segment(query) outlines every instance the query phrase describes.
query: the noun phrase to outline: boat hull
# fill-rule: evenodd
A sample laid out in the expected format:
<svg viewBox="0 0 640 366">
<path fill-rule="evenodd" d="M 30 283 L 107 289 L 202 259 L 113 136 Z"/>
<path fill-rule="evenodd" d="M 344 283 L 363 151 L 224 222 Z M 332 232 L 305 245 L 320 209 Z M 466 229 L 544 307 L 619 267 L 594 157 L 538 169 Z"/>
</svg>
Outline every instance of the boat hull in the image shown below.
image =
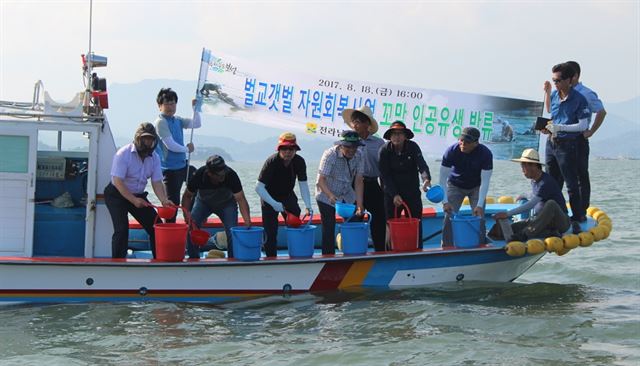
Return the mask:
<svg viewBox="0 0 640 366">
<path fill-rule="evenodd" d="M 308 259 L 294 259 L 284 258 L 246 262 L 222 259 L 200 260 L 171 263 L 148 260 L 17 258 L 0 260 L 0 303 L 130 302 L 135 301 L 164 301 L 221 303 L 239 301 L 263 296 L 288 295 L 357 288 L 406 288 L 460 281 L 509 282 L 517 278 L 544 255 L 508 257 L 502 248 L 486 247 L 468 250 L 427 250 L 405 253 L 368 254 L 361 256 L 319 256 Z"/>
</svg>

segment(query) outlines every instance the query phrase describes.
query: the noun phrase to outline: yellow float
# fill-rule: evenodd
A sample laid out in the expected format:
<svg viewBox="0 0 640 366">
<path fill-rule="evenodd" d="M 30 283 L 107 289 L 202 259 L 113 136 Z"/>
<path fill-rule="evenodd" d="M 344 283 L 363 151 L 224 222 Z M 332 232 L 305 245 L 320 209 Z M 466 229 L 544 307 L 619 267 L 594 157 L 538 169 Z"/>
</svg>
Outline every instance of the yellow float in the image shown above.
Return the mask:
<svg viewBox="0 0 640 366">
<path fill-rule="evenodd" d="M 530 254 L 534 255 L 535 254 L 539 254 L 544 252 L 546 248 L 545 243 L 540 239 L 531 239 L 526 242 L 527 248 L 527 253 Z"/>
<path fill-rule="evenodd" d="M 511 204 L 515 203 L 515 201 L 513 197 L 511 196 L 502 196 L 498 198 L 498 203 L 503 204 Z"/>
<path fill-rule="evenodd" d="M 594 241 L 594 237 L 591 233 L 587 231 L 588 232 L 582 232 L 578 234 L 578 235 L 580 239 L 580 246 L 583 247 L 587 247 L 592 245 Z"/>
<path fill-rule="evenodd" d="M 567 249 L 572 249 L 577 248 L 580 244 L 580 239 L 578 235 L 574 234 L 565 234 L 562 239 L 564 243 L 564 248 Z"/>
<path fill-rule="evenodd" d="M 562 239 L 558 237 L 548 237 L 544 239 L 547 251 L 552 252 L 557 252 L 561 251 L 564 247 L 564 243 Z"/>
<path fill-rule="evenodd" d="M 513 241 L 508 243 L 505 247 L 506 253 L 510 256 L 522 256 L 526 253 L 527 249 L 527 245 L 525 243 L 518 241 Z"/>
</svg>

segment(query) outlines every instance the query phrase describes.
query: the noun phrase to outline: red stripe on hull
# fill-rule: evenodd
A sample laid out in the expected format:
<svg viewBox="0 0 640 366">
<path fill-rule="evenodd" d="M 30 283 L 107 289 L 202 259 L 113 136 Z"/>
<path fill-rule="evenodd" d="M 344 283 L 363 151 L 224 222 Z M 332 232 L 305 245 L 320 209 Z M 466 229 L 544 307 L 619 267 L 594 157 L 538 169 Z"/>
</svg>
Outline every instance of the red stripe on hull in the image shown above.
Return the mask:
<svg viewBox="0 0 640 366">
<path fill-rule="evenodd" d="M 312 291 L 336 290 L 341 282 L 347 274 L 353 263 L 352 261 L 346 261 L 342 262 L 333 262 L 325 263 L 321 271 L 316 278 L 310 289 Z"/>
</svg>

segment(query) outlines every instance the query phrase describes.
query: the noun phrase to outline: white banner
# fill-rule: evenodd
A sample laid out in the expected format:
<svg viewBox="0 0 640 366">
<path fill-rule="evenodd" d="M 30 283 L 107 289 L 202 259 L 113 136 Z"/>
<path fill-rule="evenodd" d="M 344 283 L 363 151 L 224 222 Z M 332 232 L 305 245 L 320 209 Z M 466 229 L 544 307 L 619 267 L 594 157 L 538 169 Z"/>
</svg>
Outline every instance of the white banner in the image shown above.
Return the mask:
<svg viewBox="0 0 640 366">
<path fill-rule="evenodd" d="M 276 68 L 209 51 L 203 50 L 198 88 L 204 114 L 214 114 L 287 131 L 334 139 L 344 130 L 350 128 L 343 122 L 341 111 L 366 105 L 372 109 L 380 127 L 377 135 L 382 136 L 390 124 L 396 120 L 403 121 L 415 134 L 414 140 L 419 144 L 426 155 L 440 155 L 448 146 L 456 141 L 465 126 L 474 126 L 482 132 L 481 141 L 491 149 L 496 159 L 507 159 L 519 156 L 524 148 L 538 148 L 538 133 L 533 129 L 536 117 L 542 115 L 542 102 L 474 94 L 372 83 L 360 81 L 282 72 L 287 66 Z"/>
</svg>

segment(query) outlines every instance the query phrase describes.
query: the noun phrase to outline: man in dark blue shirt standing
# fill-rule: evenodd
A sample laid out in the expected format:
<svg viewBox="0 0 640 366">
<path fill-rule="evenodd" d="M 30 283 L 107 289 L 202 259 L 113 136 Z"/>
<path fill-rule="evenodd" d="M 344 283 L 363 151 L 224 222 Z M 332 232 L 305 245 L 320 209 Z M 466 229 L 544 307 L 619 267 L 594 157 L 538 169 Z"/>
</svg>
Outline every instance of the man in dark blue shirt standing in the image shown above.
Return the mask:
<svg viewBox="0 0 640 366">
<path fill-rule="evenodd" d="M 566 202 L 559 187 L 554 179 L 548 174 L 542 171 L 542 164 L 537 151 L 533 149 L 525 149 L 519 159 L 512 159 L 513 162 L 520 162 L 523 174 L 526 178 L 531 179 L 532 191 L 528 201 L 524 204 L 506 212 L 500 212 L 493 215 L 496 220 L 504 219 L 533 209 L 533 217 L 512 224 L 511 228 L 513 232 L 512 238 L 504 238 L 508 241 L 512 239 L 523 241 L 537 237 L 560 236 L 570 228 L 570 220 L 567 213 Z"/>
<path fill-rule="evenodd" d="M 485 243 L 485 233 L 484 208 L 493 166 L 493 157 L 490 149 L 479 143 L 480 131 L 473 127 L 467 127 L 463 130 L 457 143 L 450 146 L 444 153 L 440 169 L 440 185 L 446 187 L 443 202 L 443 208 L 445 215 L 443 223 L 442 242 L 442 247 L 449 247 L 453 246 L 451 219 L 454 214 L 458 212 L 465 197 L 469 197 L 470 204 L 473 210 L 473 215 L 481 218 L 480 242 Z"/>
</svg>

